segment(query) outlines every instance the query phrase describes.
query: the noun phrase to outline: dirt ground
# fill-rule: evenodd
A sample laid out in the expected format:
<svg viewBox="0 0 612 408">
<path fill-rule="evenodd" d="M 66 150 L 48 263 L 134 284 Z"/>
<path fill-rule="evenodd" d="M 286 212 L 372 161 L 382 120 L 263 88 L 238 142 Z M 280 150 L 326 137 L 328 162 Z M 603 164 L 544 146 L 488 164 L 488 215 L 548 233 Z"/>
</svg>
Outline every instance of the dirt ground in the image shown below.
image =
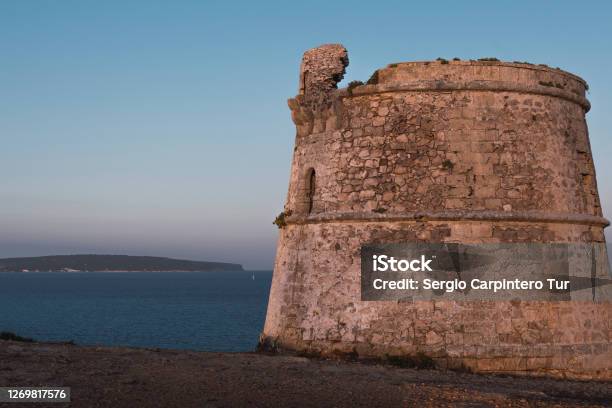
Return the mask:
<svg viewBox="0 0 612 408">
<path fill-rule="evenodd" d="M 568 381 L 490 376 L 431 370 L 419 370 L 380 365 L 289 356 L 252 353 L 217 353 L 123 348 L 91 347 L 42 343 L 26 343 L 0 340 L 0 386 L 70 386 L 72 395 L 71 407 L 261 407 L 432 407 L 448 406 L 465 407 L 537 407 L 612 406 L 612 383 Z M 4 403 L 9 407 L 60 407 L 68 404 L 48 403 Z"/>
</svg>

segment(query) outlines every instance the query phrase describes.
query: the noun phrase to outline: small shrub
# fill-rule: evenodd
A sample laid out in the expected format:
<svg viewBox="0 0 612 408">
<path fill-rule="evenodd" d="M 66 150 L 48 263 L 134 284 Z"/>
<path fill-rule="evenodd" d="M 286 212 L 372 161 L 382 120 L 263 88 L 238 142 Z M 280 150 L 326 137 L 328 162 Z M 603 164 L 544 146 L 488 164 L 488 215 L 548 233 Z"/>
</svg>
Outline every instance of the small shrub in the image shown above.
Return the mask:
<svg viewBox="0 0 612 408">
<path fill-rule="evenodd" d="M 286 226 L 287 226 L 287 222 L 285 218 L 291 216 L 291 210 L 286 210 L 288 211 L 283 211 L 279 214 L 276 217 L 273 222 L 271 223 L 275 225 L 280 229 Z"/>
<path fill-rule="evenodd" d="M 448 60 L 447 60 L 443 58 L 439 57 L 435 60 L 439 61 L 442 64 L 447 64 L 449 63 Z"/>
<path fill-rule="evenodd" d="M 457 57 L 455 57 L 454 56 L 453 61 L 461 61 L 461 59 Z"/>
<path fill-rule="evenodd" d="M 33 342 L 35 341 L 31 338 L 23 337 L 15 334 L 15 333 L 3 331 L 4 332 L 0 332 L 0 340 L 6 340 L 22 342 Z"/>
<path fill-rule="evenodd" d="M 497 58 L 493 57 L 484 57 L 486 58 L 481 58 L 477 60 L 479 61 L 501 61 Z"/>
<path fill-rule="evenodd" d="M 276 340 L 268 337 L 261 335 L 258 343 L 256 349 L 257 352 L 261 352 L 275 354 L 279 352 L 280 348 Z"/>
<path fill-rule="evenodd" d="M 379 72 L 377 69 L 371 76 L 368 80 L 367 83 L 369 85 L 373 85 L 378 84 L 379 78 Z"/>
<path fill-rule="evenodd" d="M 277 216 L 273 222 L 273 224 L 277 226 L 280 229 L 286 226 L 286 217 L 288 217 L 292 214 L 292 210 L 287 210 L 282 212 Z"/>
<path fill-rule="evenodd" d="M 355 80 L 357 81 L 352 81 L 348 84 L 347 89 L 348 93 L 351 94 L 353 89 L 358 86 L 364 85 L 365 84 L 361 81 Z"/>
<path fill-rule="evenodd" d="M 452 170 L 454 168 L 454 164 L 449 160 L 447 159 L 442 162 L 442 167 L 447 170 Z"/>
</svg>

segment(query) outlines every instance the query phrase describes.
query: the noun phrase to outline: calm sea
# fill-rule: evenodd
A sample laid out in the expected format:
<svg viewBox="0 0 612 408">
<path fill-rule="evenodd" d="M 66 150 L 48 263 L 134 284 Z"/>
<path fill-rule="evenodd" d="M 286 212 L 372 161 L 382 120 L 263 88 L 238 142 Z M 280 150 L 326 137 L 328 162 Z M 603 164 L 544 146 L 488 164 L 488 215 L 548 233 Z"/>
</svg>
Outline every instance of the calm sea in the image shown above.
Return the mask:
<svg viewBox="0 0 612 408">
<path fill-rule="evenodd" d="M 253 351 L 264 323 L 272 272 L 262 271 L 250 272 L 227 272 L 136 272 L 114 273 L 92 272 L 66 273 L 0 273 L 0 331 L 9 331 L 39 340 L 58 341 L 71 340 L 84 345 L 113 345 L 217 351 Z"/>
</svg>

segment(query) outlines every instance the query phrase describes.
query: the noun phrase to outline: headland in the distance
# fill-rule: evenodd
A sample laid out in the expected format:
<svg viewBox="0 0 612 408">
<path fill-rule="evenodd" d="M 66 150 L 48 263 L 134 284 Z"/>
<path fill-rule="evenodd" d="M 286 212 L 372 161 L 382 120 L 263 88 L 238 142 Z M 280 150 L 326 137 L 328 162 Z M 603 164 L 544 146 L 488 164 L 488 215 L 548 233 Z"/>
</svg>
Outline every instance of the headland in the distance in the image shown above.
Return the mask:
<svg viewBox="0 0 612 408">
<path fill-rule="evenodd" d="M 220 271 L 240 271 L 244 270 L 241 264 L 231 263 L 197 261 L 148 256 L 108 255 L 102 255 L 86 254 L 84 255 L 61 255 L 29 257 L 6 258 L 0 259 L 0 272 L 78 272 L 82 271 L 93 272 L 126 272 L 130 271 L 147 272 L 171 271 L 182 272 L 191 271 L 195 272 Z"/>
</svg>

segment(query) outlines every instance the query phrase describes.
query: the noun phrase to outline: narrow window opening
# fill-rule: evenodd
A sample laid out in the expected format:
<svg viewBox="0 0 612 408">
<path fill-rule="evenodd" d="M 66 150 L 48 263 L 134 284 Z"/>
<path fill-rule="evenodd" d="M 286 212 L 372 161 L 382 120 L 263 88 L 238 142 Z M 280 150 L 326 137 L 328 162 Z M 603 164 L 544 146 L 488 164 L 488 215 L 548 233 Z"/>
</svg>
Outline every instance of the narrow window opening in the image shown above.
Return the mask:
<svg viewBox="0 0 612 408">
<path fill-rule="evenodd" d="M 302 77 L 301 90 L 300 94 L 305 94 L 306 92 L 306 88 L 308 71 L 306 69 L 303 73 Z"/>
<path fill-rule="evenodd" d="M 306 178 L 307 186 L 306 194 L 307 206 L 307 210 L 308 214 L 312 213 L 314 206 L 314 199 L 316 184 L 316 175 L 314 169 L 310 169 L 307 175 L 307 180 Z"/>
</svg>

